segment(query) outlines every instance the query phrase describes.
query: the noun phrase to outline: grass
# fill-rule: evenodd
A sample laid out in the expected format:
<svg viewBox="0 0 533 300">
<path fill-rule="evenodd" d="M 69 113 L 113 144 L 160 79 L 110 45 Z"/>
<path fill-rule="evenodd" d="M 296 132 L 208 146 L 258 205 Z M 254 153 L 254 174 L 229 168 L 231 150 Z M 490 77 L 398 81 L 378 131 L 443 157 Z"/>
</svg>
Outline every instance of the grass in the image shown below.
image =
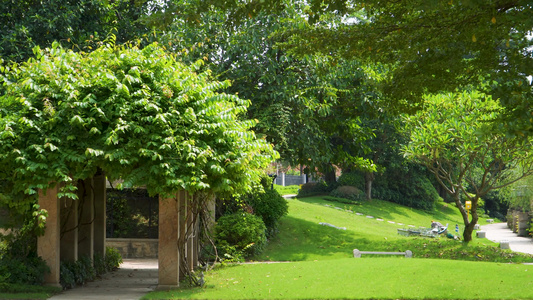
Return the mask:
<svg viewBox="0 0 533 300">
<path fill-rule="evenodd" d="M 418 238 L 407 238 L 397 234 L 397 228 L 409 228 L 408 225 L 429 227 L 433 219 L 444 224 L 448 223 L 453 232 L 456 224 L 460 224 L 461 219 L 457 208 L 440 202 L 434 211 L 426 212 L 408 208 L 384 201 L 374 200 L 370 203 L 366 202 L 360 205 L 349 205 L 328 201 L 320 197 L 305 198 L 289 200 L 289 215 L 283 219 L 283 223 L 279 233 L 268 245 L 266 251 L 254 259 L 262 261 L 296 261 L 347 258 L 351 257 L 353 248 L 365 251 L 401 251 L 410 250 L 414 252 L 415 257 L 461 259 L 481 261 L 519 262 L 531 260 L 526 256 L 516 255 L 509 251 L 500 251 L 495 244 L 485 239 L 476 239 L 467 246 L 460 242 L 443 238 L 438 239 Z M 346 231 L 320 225 L 321 221 L 340 227 L 346 227 Z M 362 216 L 355 214 L 356 212 L 364 214 Z M 365 216 L 373 216 L 372 220 Z M 377 221 L 378 217 L 384 221 Z M 395 221 L 394 225 L 388 221 Z"/>
<path fill-rule="evenodd" d="M 278 191 L 281 195 L 288 195 L 297 194 L 300 187 L 300 186 L 297 185 L 283 186 L 275 184 L 274 185 L 274 189 Z"/>
<path fill-rule="evenodd" d="M 51 296 L 60 292 L 61 288 L 56 287 L 42 286 L 29 285 L 11 284 L 0 285 L 0 299 L 47 299 L 51 297 Z"/>
<path fill-rule="evenodd" d="M 405 228 L 409 225 L 429 227 L 432 220 L 449 224 L 453 231 L 456 224 L 461 224 L 460 214 L 455 206 L 439 203 L 434 211 L 429 212 L 421 211 L 378 200 L 356 204 L 346 204 L 317 197 L 289 200 L 289 215 L 284 218 L 278 236 L 271 240 L 265 252 L 254 259 L 262 261 L 291 261 L 287 263 L 270 263 L 246 264 L 220 268 L 206 274 L 206 287 L 149 293 L 144 299 L 307 299 L 516 299 L 533 299 L 533 266 L 515 263 L 533 262 L 533 257 L 499 249 L 496 244 L 484 239 L 476 239 L 468 244 L 445 238 L 420 238 L 404 237 L 397 234 L 397 228 Z M 357 260 L 351 256 L 354 248 L 365 251 L 399 251 L 412 250 L 415 258 L 367 256 Z M 320 221 L 347 228 L 342 230 L 320 225 Z M 479 223 L 483 224 L 487 221 L 482 219 Z"/>
<path fill-rule="evenodd" d="M 356 259 L 345 259 L 269 264 L 251 264 L 222 268 L 209 273 L 208 283 L 204 288 L 188 289 L 179 289 L 168 292 L 153 292 L 142 299 L 529 299 L 533 298 L 533 266 L 425 259 L 385 258 L 368 258 Z"/>
</svg>

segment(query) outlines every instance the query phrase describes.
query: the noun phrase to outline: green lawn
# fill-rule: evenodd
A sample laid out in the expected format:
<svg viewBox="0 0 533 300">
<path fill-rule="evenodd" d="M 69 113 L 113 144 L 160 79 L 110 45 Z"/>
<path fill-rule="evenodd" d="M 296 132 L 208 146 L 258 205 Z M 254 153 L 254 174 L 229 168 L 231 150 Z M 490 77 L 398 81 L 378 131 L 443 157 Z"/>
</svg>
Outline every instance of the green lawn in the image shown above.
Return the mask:
<svg viewBox="0 0 533 300">
<path fill-rule="evenodd" d="M 268 263 L 247 264 L 220 268 L 206 274 L 206 286 L 202 288 L 182 289 L 147 294 L 146 299 L 350 299 L 533 299 L 533 265 L 509 264 L 509 262 L 533 262 L 532 256 L 517 254 L 507 250 L 501 250 L 493 243 L 485 239 L 476 239 L 467 245 L 461 242 L 445 238 L 422 238 L 404 237 L 397 234 L 397 228 L 429 226 L 433 219 L 453 228 L 462 221 L 457 209 L 452 205 L 439 203 L 433 212 L 424 212 L 377 200 L 351 205 L 326 200 L 320 197 L 289 200 L 289 215 L 283 218 L 281 228 L 277 237 L 271 240 L 265 252 L 253 260 L 260 261 L 291 261 L 287 263 Z M 399 251 L 412 250 L 415 258 L 368 256 L 358 259 L 351 257 L 354 248 L 366 251 Z M 347 228 L 342 230 L 318 224 L 321 222 Z"/>
<path fill-rule="evenodd" d="M 505 264 L 427 259 L 375 258 L 352 258 L 288 263 L 252 264 L 224 268 L 210 272 L 206 286 L 200 289 L 180 289 L 168 292 L 157 292 L 149 294 L 145 299 L 533 299 L 533 266 L 529 265 Z"/>
<path fill-rule="evenodd" d="M 282 186 L 280 185 L 274 184 L 274 189 L 278 191 L 281 195 L 286 195 L 297 194 L 300 187 L 299 185 Z"/>
<path fill-rule="evenodd" d="M 59 293 L 62 289 L 57 287 L 41 286 L 29 285 L 9 284 L 4 284 L 0 284 L 0 299 L 47 299 L 53 295 Z"/>
</svg>

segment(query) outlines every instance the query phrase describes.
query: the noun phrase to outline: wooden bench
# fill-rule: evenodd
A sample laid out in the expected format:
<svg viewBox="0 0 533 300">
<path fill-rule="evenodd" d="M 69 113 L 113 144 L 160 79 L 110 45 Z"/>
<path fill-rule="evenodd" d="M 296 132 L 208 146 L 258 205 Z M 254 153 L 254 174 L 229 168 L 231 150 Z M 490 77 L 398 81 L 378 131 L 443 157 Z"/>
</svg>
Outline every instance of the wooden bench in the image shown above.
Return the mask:
<svg viewBox="0 0 533 300">
<path fill-rule="evenodd" d="M 407 250 L 404 252 L 389 252 L 369 251 L 361 251 L 357 249 L 353 249 L 353 254 L 355 258 L 359 258 L 364 254 L 384 255 L 403 255 L 407 258 L 412 258 L 412 252 L 413 251 Z"/>
</svg>

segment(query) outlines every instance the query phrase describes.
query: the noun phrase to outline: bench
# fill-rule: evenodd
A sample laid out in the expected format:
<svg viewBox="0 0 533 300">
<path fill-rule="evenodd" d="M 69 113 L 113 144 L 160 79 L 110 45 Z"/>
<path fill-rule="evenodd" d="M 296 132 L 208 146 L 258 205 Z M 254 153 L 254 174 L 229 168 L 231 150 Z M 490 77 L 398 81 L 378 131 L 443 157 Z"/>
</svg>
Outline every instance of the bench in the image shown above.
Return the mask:
<svg viewBox="0 0 533 300">
<path fill-rule="evenodd" d="M 353 254 L 355 258 L 359 258 L 364 254 L 384 255 L 403 255 L 407 258 L 412 258 L 412 252 L 413 251 L 407 250 L 404 252 L 389 252 L 369 251 L 361 251 L 357 249 L 353 249 Z"/>
<path fill-rule="evenodd" d="M 494 222 L 494 219 L 486 219 L 487 222 L 491 224 L 495 223 Z"/>
</svg>

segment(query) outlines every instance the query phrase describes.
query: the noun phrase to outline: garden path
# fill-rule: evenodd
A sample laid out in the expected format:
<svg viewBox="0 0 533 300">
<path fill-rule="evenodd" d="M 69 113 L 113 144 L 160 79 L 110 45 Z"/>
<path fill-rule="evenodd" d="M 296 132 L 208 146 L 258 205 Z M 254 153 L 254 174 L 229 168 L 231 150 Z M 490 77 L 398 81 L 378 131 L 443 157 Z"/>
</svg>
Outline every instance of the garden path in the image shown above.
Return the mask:
<svg viewBox="0 0 533 300">
<path fill-rule="evenodd" d="M 83 286 L 67 290 L 48 299 L 50 300 L 137 300 L 155 289 L 158 283 L 158 259 L 125 259 L 118 270 L 106 274 L 100 279 L 90 282 Z"/>
<path fill-rule="evenodd" d="M 512 251 L 530 254 L 533 254 L 533 239 L 526 237 L 521 237 L 514 233 L 508 228 L 506 223 L 495 223 L 493 224 L 482 225 L 480 229 L 486 232 L 486 238 L 490 240 L 498 243 L 502 241 L 508 241 L 510 248 Z"/>
</svg>

